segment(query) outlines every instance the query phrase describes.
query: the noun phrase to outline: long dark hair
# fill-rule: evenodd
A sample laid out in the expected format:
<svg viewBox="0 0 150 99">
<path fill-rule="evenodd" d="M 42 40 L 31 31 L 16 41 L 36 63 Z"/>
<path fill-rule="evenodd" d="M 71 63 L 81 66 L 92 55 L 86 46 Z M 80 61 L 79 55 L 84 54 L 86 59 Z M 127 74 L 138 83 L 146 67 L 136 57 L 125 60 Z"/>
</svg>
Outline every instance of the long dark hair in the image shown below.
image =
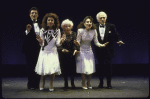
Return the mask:
<svg viewBox="0 0 150 99">
<path fill-rule="evenodd" d="M 94 23 L 93 22 L 93 18 L 90 16 L 86 16 L 82 22 L 80 22 L 80 23 L 77 27 L 77 29 L 84 28 L 85 28 L 84 24 L 87 19 L 90 19 L 92 21 L 92 25 L 91 29 L 96 29 L 96 27 Z"/>
<path fill-rule="evenodd" d="M 48 17 L 50 17 L 54 18 L 54 22 L 53 29 L 56 30 L 54 29 L 59 28 L 60 25 L 58 16 L 54 13 L 47 13 L 44 17 L 42 21 L 42 26 L 46 31 L 49 27 L 47 25 L 47 21 Z"/>
</svg>

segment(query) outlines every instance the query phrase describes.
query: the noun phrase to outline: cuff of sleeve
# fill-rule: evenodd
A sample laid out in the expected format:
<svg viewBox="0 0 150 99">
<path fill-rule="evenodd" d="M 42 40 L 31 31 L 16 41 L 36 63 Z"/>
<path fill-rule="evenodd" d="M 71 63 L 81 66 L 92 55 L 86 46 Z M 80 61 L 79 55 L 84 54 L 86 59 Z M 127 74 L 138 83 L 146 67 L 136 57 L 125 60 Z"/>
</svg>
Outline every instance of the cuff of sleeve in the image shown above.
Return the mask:
<svg viewBox="0 0 150 99">
<path fill-rule="evenodd" d="M 29 32 L 26 30 L 25 32 L 27 36 Z"/>
</svg>

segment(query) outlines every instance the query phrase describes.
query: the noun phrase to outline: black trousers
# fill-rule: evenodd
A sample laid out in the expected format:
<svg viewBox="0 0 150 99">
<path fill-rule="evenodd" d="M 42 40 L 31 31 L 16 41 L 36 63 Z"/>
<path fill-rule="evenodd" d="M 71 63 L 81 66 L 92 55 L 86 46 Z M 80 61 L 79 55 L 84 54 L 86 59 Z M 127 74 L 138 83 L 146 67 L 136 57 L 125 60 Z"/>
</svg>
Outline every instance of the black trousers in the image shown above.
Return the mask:
<svg viewBox="0 0 150 99">
<path fill-rule="evenodd" d="M 75 57 L 70 55 L 73 55 L 71 54 L 62 54 L 62 67 L 61 65 L 62 72 L 64 79 L 64 85 L 67 86 L 68 86 L 68 77 L 72 78 L 71 79 L 71 85 L 74 85 L 74 77 L 76 73 L 76 68 Z"/>
<path fill-rule="evenodd" d="M 99 51 L 102 52 L 97 54 L 96 53 L 96 57 L 99 63 L 96 68 L 96 70 L 100 80 L 100 85 L 103 86 L 103 80 L 105 76 L 107 80 L 107 86 L 110 86 L 111 84 L 111 80 L 112 68 L 111 63 L 112 57 L 110 57 L 110 56 L 107 51 L 108 50 L 103 49 Z"/>
<path fill-rule="evenodd" d="M 27 70 L 28 76 L 28 80 L 27 87 L 30 88 L 39 88 L 40 79 L 40 75 L 36 74 L 35 72 L 35 68 L 37 61 L 38 57 L 37 53 L 36 55 L 30 54 L 26 54 L 27 69 L 28 71 Z"/>
</svg>

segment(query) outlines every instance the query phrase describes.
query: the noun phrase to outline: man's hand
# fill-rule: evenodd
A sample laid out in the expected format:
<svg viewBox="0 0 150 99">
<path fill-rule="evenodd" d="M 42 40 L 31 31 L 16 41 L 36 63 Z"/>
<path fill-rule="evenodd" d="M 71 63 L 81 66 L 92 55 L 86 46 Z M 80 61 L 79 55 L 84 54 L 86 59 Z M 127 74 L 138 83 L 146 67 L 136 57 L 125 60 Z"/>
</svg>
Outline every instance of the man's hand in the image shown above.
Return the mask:
<svg viewBox="0 0 150 99">
<path fill-rule="evenodd" d="M 125 42 L 119 41 L 117 43 L 120 47 L 122 44 L 126 44 L 124 43 Z"/>
<path fill-rule="evenodd" d="M 29 33 L 32 27 L 29 23 L 27 26 L 26 24 L 26 29 Z"/>
</svg>

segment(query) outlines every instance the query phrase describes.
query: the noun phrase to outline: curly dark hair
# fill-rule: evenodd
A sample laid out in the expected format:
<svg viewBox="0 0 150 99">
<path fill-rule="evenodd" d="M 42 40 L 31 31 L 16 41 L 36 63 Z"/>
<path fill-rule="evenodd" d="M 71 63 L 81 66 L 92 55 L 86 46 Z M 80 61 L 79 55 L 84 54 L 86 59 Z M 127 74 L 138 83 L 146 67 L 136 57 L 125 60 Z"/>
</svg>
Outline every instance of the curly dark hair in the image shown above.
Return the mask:
<svg viewBox="0 0 150 99">
<path fill-rule="evenodd" d="M 50 17 L 54 18 L 54 24 L 53 29 L 56 30 L 54 29 L 59 28 L 60 25 L 58 16 L 54 13 L 47 13 L 44 17 L 42 21 L 42 26 L 46 31 L 49 27 L 47 25 L 47 21 L 48 17 Z"/>
<path fill-rule="evenodd" d="M 39 15 L 39 9 L 36 7 L 32 7 L 29 11 L 29 16 L 31 12 L 31 10 L 36 10 L 38 13 Z"/>
<path fill-rule="evenodd" d="M 85 28 L 84 24 L 87 19 L 90 19 L 92 21 L 92 25 L 91 29 L 96 29 L 96 26 L 93 22 L 93 18 L 90 16 L 86 16 L 82 22 L 80 22 L 80 23 L 77 27 L 77 29 L 84 28 Z"/>
</svg>

